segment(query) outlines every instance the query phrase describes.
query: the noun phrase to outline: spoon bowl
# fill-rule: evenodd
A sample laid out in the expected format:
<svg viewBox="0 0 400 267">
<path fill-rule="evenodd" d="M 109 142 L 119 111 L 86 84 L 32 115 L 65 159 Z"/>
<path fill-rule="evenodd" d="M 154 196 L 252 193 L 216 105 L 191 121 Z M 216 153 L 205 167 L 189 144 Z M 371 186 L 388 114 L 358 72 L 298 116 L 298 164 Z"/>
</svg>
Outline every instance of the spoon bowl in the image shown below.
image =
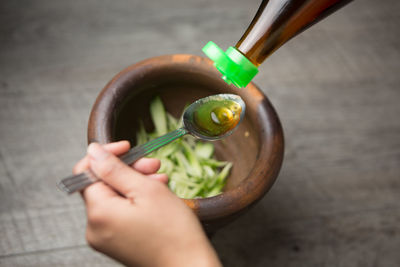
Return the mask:
<svg viewBox="0 0 400 267">
<path fill-rule="evenodd" d="M 183 124 L 186 130 L 193 136 L 203 140 L 212 141 L 218 140 L 226 137 L 232 134 L 237 128 L 244 117 L 245 113 L 246 106 L 244 102 L 240 96 L 233 94 L 218 94 L 199 99 L 191 104 L 185 111 L 183 115 Z M 218 109 L 222 102 L 228 105 L 228 110 L 237 121 L 238 122 L 230 127 L 222 127 L 216 123 L 213 117 L 214 114 L 206 105 L 211 102 L 216 103 Z M 205 129 L 199 126 L 196 122 L 196 115 L 202 107 L 205 107 L 206 118 L 210 121 L 205 127 Z M 210 132 L 207 128 L 217 127 L 219 131 Z"/>
</svg>

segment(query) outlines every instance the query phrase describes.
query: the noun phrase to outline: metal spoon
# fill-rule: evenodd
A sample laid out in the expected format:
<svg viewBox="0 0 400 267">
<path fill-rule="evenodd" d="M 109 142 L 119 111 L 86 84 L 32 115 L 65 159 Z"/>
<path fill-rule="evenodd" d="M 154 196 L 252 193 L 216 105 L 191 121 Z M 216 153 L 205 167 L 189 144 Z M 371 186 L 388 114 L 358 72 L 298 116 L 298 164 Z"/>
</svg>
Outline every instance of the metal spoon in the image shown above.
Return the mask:
<svg viewBox="0 0 400 267">
<path fill-rule="evenodd" d="M 129 165 L 152 152 L 181 137 L 187 134 L 190 134 L 199 139 L 211 141 L 223 138 L 231 134 L 237 127 L 244 116 L 245 110 L 245 103 L 238 95 L 230 94 L 219 94 L 206 97 L 198 100 L 188 106 L 183 115 L 183 127 L 166 134 L 141 145 L 135 147 L 131 149 L 125 154 L 120 157 L 121 161 Z M 70 194 L 83 189 L 93 183 L 97 182 L 99 180 L 92 171 L 89 169 L 84 172 L 79 174 L 70 176 L 63 179 L 57 184 L 60 189 Z M 211 124 L 215 123 L 217 124 L 222 123 L 212 111 L 207 111 L 207 105 L 217 101 L 221 103 L 232 102 L 231 108 L 228 108 L 232 115 L 236 117 L 238 123 L 231 128 L 222 127 L 222 131 L 212 131 L 209 126 L 214 126 Z M 199 122 L 199 111 L 202 112 L 204 117 L 204 112 L 209 112 L 210 118 L 204 118 L 214 122 L 209 124 L 201 124 L 201 119 Z"/>
</svg>

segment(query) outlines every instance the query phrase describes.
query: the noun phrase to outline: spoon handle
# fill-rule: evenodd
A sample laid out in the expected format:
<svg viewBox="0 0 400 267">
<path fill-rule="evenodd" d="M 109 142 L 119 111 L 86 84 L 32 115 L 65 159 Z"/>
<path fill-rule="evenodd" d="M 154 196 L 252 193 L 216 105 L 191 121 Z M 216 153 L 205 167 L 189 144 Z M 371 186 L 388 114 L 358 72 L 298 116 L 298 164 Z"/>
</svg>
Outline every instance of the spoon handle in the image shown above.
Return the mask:
<svg viewBox="0 0 400 267">
<path fill-rule="evenodd" d="M 152 152 L 177 139 L 188 133 L 186 129 L 184 128 L 180 128 L 176 130 L 175 130 L 164 135 L 154 139 L 144 144 L 135 147 L 131 149 L 125 154 L 120 157 L 120 158 L 123 162 L 127 164 L 131 164 L 133 163 L 140 158 L 151 153 Z"/>
<path fill-rule="evenodd" d="M 141 158 L 188 133 L 188 131 L 184 128 L 180 128 L 150 141 L 146 143 L 132 148 L 125 154 L 120 157 L 121 161 L 129 165 Z M 65 192 L 69 194 L 79 191 L 85 188 L 91 184 L 101 180 L 95 176 L 95 174 L 89 169 L 79 174 L 70 176 L 63 179 L 57 184 L 60 189 Z"/>
</svg>

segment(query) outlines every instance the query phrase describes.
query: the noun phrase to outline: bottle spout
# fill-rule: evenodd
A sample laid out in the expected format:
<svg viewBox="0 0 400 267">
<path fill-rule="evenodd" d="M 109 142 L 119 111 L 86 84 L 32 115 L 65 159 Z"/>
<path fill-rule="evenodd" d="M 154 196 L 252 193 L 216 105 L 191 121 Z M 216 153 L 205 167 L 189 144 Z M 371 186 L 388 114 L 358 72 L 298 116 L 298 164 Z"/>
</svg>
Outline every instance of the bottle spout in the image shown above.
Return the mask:
<svg viewBox="0 0 400 267">
<path fill-rule="evenodd" d="M 222 79 L 229 84 L 233 83 L 236 87 L 242 88 L 247 86 L 258 72 L 258 68 L 239 51 L 233 47 L 229 47 L 225 52 L 217 45 L 214 42 L 210 41 L 203 47 L 203 51 L 210 59 L 214 61 L 214 66 L 223 74 Z"/>
</svg>

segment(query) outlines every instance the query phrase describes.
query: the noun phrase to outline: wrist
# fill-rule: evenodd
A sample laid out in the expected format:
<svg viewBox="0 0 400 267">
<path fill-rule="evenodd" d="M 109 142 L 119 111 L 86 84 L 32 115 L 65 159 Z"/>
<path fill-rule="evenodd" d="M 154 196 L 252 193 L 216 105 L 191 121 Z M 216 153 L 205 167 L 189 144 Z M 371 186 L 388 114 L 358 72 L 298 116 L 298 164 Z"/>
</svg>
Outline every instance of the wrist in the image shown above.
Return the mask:
<svg viewBox="0 0 400 267">
<path fill-rule="evenodd" d="M 187 244 L 179 249 L 175 248 L 173 252 L 168 252 L 167 255 L 163 255 L 160 260 L 156 266 L 171 267 L 185 267 L 189 266 L 194 267 L 221 267 L 222 265 L 214 249 L 209 241 L 205 235 L 198 238 L 191 238 L 192 240 Z M 171 248 L 175 246 L 172 244 Z"/>
</svg>

